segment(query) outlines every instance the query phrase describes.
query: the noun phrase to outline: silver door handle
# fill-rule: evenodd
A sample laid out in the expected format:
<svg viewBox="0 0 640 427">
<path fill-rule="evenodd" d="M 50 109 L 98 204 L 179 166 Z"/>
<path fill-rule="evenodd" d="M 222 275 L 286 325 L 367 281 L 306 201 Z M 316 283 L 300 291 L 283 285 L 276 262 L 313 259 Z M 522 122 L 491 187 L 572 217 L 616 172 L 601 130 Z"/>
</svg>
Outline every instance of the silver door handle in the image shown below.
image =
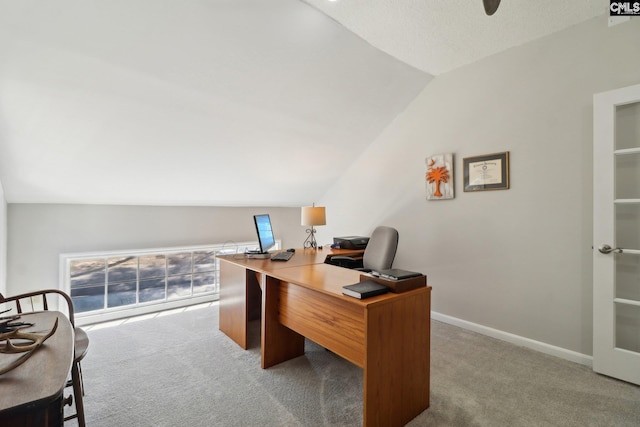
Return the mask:
<svg viewBox="0 0 640 427">
<path fill-rule="evenodd" d="M 619 248 L 613 248 L 609 245 L 607 244 L 603 244 L 598 247 L 599 251 L 604 254 L 615 253 L 623 253 L 623 249 Z"/>
</svg>

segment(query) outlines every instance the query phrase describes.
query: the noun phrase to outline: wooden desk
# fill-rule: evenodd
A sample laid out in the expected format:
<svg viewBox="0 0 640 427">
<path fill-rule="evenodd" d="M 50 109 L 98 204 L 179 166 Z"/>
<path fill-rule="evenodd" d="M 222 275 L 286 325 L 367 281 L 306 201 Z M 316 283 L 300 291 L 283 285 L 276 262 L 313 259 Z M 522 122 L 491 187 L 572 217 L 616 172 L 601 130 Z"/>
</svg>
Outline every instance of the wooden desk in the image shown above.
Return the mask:
<svg viewBox="0 0 640 427">
<path fill-rule="evenodd" d="M 58 327 L 55 333 L 26 361 L 16 368 L 0 376 L 0 425 L 7 426 L 63 426 L 63 392 L 73 360 L 74 344 L 73 330 L 69 321 L 62 313 L 54 311 L 46 311 L 21 315 L 21 321 L 36 323 L 35 325 L 24 330 L 41 333 L 48 331 L 52 328 L 56 318 L 58 319 Z M 0 359 L 16 356 L 0 354 Z"/>
<path fill-rule="evenodd" d="M 290 261 L 281 263 L 228 256 L 221 257 L 220 310 L 220 329 L 246 349 L 246 323 L 256 311 L 261 315 L 261 365 L 266 368 L 304 354 L 304 337 L 310 339 L 362 368 L 364 377 L 363 418 L 365 426 L 402 426 L 429 407 L 430 332 L 430 286 L 399 294 L 387 294 L 363 300 L 342 295 L 342 286 L 358 282 L 361 272 L 324 264 L 325 252 L 322 256 L 299 249 Z M 255 309 L 254 304 L 260 304 L 262 308 Z"/>
<path fill-rule="evenodd" d="M 297 249 L 295 254 L 288 262 L 275 262 L 268 259 L 253 259 L 247 258 L 242 254 L 219 256 L 219 260 L 228 261 L 231 265 L 222 264 L 220 276 L 220 321 L 219 328 L 243 348 L 247 350 L 247 323 L 251 320 L 261 319 L 261 290 L 267 273 L 282 269 L 324 263 L 328 257 L 336 255 L 361 256 L 365 250 L 326 249 L 328 250 Z M 235 270 L 232 265 L 238 266 Z"/>
</svg>

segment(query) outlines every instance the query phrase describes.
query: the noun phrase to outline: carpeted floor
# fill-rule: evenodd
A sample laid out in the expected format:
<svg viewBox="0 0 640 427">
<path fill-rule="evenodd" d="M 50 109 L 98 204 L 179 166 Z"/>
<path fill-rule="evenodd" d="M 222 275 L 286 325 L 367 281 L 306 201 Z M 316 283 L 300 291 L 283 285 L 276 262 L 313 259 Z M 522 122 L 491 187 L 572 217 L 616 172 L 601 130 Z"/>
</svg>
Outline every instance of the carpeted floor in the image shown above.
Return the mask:
<svg viewBox="0 0 640 427">
<path fill-rule="evenodd" d="M 362 422 L 362 370 L 311 342 L 307 342 L 306 355 L 265 370 L 260 368 L 259 323 L 253 324 L 249 351 L 244 351 L 218 330 L 218 304 L 210 304 L 176 312 L 165 312 L 144 318 L 87 328 L 91 342 L 89 352 L 83 363 L 86 419 L 88 427 L 142 426 L 359 426 Z M 412 426 L 640 426 L 640 387 L 595 374 L 589 368 L 438 322 L 432 321 L 431 406 L 411 422 Z"/>
</svg>

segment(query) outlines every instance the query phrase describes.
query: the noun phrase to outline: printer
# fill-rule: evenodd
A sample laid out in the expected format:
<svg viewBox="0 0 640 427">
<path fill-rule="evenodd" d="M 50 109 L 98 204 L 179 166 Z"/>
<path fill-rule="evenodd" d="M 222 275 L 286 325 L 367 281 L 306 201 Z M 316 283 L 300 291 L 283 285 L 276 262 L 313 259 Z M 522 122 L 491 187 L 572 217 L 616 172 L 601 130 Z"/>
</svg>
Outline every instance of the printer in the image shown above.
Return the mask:
<svg viewBox="0 0 640 427">
<path fill-rule="evenodd" d="M 332 247 L 338 247 L 342 249 L 365 249 L 369 241 L 369 237 L 355 236 L 346 236 L 344 237 L 334 237 L 333 239 L 334 245 L 333 243 Z"/>
</svg>

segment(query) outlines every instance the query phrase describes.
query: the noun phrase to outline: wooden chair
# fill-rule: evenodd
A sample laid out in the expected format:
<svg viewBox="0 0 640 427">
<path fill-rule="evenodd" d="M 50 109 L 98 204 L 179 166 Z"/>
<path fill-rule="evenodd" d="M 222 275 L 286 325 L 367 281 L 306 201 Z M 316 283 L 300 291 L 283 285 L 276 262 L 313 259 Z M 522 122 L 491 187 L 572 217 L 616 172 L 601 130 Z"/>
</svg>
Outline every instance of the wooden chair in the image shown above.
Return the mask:
<svg viewBox="0 0 640 427">
<path fill-rule="evenodd" d="M 82 329 L 75 326 L 73 302 L 67 293 L 54 289 L 46 289 L 22 294 L 9 297 L 5 297 L 0 293 L 0 304 L 7 308 L 15 308 L 16 312 L 10 312 L 7 314 L 16 314 L 37 311 L 49 310 L 52 297 L 65 302 L 68 316 L 71 324 L 74 328 L 75 334 L 74 359 L 71 371 L 71 380 L 67 383 L 67 387 L 72 385 L 75 404 L 76 413 L 64 418 L 65 421 L 77 418 L 79 427 L 85 427 L 85 422 L 83 402 L 84 390 L 81 367 L 81 362 L 87 353 L 89 344 L 89 339 L 87 333 Z M 60 311 L 64 310 L 64 306 L 60 306 Z"/>
</svg>

